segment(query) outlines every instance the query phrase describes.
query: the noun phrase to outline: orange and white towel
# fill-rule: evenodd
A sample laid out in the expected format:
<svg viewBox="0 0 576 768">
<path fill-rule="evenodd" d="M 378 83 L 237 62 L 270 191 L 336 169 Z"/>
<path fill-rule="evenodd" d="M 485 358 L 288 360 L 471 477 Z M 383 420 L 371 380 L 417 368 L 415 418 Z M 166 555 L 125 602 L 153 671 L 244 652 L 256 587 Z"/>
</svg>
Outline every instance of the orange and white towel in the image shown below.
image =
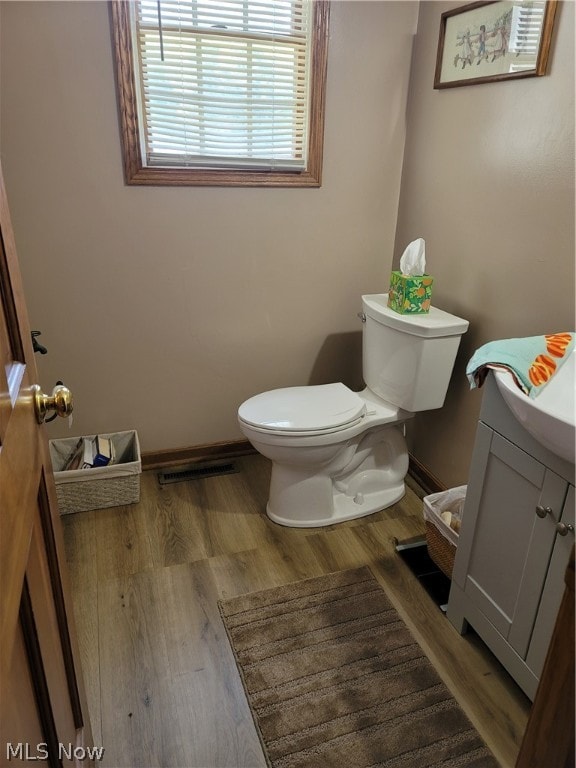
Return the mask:
<svg viewBox="0 0 576 768">
<path fill-rule="evenodd" d="M 505 370 L 510 372 L 519 388 L 531 397 L 535 397 L 568 358 L 574 346 L 576 335 L 573 331 L 547 335 L 507 339 L 489 342 L 478 349 L 468 363 L 466 371 L 471 389 L 482 386 L 490 369 Z"/>
</svg>

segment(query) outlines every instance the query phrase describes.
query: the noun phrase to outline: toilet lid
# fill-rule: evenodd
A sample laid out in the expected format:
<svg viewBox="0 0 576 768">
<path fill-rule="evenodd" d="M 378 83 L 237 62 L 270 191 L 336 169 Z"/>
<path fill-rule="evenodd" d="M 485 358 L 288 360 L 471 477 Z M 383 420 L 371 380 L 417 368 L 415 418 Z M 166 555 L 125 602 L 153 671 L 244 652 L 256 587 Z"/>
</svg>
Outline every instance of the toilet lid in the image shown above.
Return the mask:
<svg viewBox="0 0 576 768">
<path fill-rule="evenodd" d="M 286 432 L 313 432 L 333 430 L 344 427 L 360 419 L 366 410 L 364 401 L 342 383 L 333 384 L 284 388 L 270 391 L 254 396 L 241 405 L 238 412 L 239 418 L 246 423 L 258 428 Z"/>
</svg>

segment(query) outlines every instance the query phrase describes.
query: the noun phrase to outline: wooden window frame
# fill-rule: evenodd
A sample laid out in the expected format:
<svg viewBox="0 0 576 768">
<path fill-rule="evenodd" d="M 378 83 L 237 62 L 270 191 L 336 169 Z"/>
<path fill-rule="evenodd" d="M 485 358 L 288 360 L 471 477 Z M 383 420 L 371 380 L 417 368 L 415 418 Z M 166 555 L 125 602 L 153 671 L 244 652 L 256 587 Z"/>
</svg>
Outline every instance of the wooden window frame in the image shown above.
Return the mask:
<svg viewBox="0 0 576 768">
<path fill-rule="evenodd" d="M 314 0 L 311 54 L 310 113 L 307 168 L 302 171 L 167 167 L 154 167 L 145 165 L 141 150 L 139 121 L 137 107 L 136 80 L 131 41 L 129 6 L 127 0 L 111 0 L 111 23 L 113 36 L 125 183 L 130 185 L 185 186 L 299 187 L 321 187 L 323 145 L 329 16 L 329 0 Z"/>
</svg>

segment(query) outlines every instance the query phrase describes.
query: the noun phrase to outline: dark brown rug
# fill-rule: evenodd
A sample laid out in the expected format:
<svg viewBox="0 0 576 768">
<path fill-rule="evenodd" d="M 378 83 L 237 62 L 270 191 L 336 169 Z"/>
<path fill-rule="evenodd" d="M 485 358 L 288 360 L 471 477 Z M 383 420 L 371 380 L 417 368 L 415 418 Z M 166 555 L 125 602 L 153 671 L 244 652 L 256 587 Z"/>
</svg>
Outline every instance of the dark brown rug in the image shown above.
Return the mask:
<svg viewBox="0 0 576 768">
<path fill-rule="evenodd" d="M 219 602 L 220 610 L 233 649 L 269 765 L 278 768 L 432 768 L 497 768 L 497 763 L 385 595 L 368 567 L 331 574 Z"/>
</svg>

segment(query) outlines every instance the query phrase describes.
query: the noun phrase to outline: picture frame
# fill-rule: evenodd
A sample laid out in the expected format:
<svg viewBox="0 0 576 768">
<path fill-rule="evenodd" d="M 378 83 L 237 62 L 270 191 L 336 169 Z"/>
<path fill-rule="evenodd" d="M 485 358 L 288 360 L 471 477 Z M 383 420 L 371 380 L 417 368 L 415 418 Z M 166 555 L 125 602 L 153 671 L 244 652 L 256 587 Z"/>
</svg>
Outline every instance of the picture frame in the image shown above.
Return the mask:
<svg viewBox="0 0 576 768">
<path fill-rule="evenodd" d="M 434 88 L 439 89 L 545 75 L 547 67 L 553 28 L 557 7 L 557 0 L 481 0 L 444 12 L 441 16 L 439 39 L 434 81 Z"/>
</svg>

